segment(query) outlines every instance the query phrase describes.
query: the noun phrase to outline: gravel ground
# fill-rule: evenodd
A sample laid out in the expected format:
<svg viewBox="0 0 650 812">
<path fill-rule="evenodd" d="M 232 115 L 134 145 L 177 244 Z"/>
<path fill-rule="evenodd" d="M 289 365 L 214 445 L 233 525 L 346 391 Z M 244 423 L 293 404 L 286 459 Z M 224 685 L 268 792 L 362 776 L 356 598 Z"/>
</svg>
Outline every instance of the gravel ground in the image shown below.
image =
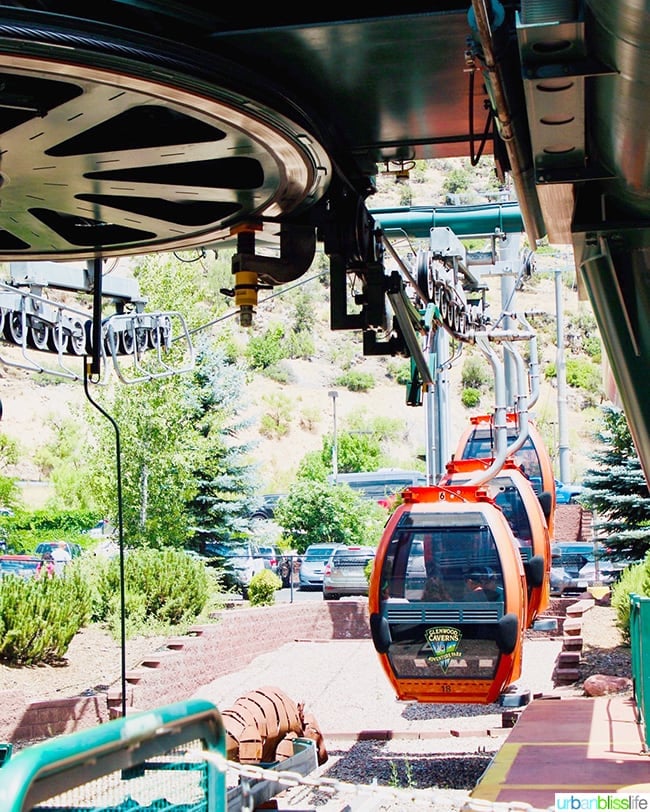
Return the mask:
<svg viewBox="0 0 650 812">
<path fill-rule="evenodd" d="M 508 729 L 502 728 L 502 707 L 494 705 L 421 704 L 396 700 L 369 640 L 286 644 L 277 653 L 259 656 L 248 668 L 212 682 L 196 693 L 225 709 L 248 690 L 275 685 L 314 714 L 323 732 L 329 756 L 328 761 L 309 776 L 313 781 L 322 778 L 335 782 L 337 791 L 334 797 L 309 786 L 288 790 L 277 797 L 282 810 L 317 809 L 321 812 L 339 812 L 346 808 L 390 812 L 458 812 L 507 735 Z M 551 676 L 561 647 L 560 639 L 526 639 L 523 673 L 518 685 L 534 693 L 564 697 L 583 696 L 581 683 L 591 672 L 630 676 L 629 649 L 623 649 L 611 608 L 595 606 L 583 619 L 584 654 L 580 681 L 570 686 L 555 687 Z"/>
</svg>

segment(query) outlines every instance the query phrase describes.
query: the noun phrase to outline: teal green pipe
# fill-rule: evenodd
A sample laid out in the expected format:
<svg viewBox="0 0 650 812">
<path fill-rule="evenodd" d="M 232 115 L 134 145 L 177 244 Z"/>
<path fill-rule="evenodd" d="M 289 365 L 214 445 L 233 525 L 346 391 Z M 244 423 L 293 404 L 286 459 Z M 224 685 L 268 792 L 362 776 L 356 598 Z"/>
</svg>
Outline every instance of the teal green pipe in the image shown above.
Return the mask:
<svg viewBox="0 0 650 812">
<path fill-rule="evenodd" d="M 420 207 L 409 207 L 370 209 L 370 213 L 387 235 L 397 231 L 415 238 L 428 238 L 432 227 L 449 227 L 458 237 L 467 236 L 489 236 L 495 233 L 497 229 L 506 233 L 520 233 L 524 231 L 522 215 L 518 203 L 502 203 L 476 206 Z"/>
</svg>

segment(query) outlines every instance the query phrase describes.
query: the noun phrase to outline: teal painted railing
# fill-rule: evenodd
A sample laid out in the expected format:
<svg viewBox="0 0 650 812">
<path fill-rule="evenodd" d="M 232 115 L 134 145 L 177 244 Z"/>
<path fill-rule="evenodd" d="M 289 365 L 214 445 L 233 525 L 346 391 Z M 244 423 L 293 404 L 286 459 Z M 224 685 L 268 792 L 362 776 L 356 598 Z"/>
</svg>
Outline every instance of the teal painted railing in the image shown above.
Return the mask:
<svg viewBox="0 0 650 812">
<path fill-rule="evenodd" d="M 203 700 L 188 700 L 108 722 L 95 728 L 57 737 L 17 752 L 2 768 L 0 774 L 0 809 L 4 812 L 26 812 L 45 804 L 45 808 L 107 812 L 165 809 L 171 812 L 225 812 L 227 805 L 225 773 L 202 757 L 199 751 L 210 750 L 225 756 L 225 731 L 220 714 L 213 704 Z"/>
<path fill-rule="evenodd" d="M 650 746 L 650 721 L 649 716 L 650 706 L 650 597 L 643 597 L 636 595 L 630 595 L 631 606 L 630 619 L 631 656 L 634 697 L 637 710 L 637 718 L 643 729 L 646 751 Z"/>
</svg>

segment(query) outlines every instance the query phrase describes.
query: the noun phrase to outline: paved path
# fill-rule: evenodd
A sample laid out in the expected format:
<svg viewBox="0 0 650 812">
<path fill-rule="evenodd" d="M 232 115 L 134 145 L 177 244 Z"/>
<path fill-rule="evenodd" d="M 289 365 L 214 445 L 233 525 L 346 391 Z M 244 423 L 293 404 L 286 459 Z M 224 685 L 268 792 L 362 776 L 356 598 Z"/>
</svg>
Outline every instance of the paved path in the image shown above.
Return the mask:
<svg viewBox="0 0 650 812">
<path fill-rule="evenodd" d="M 501 726 L 501 708 L 495 705 L 462 705 L 422 704 L 397 700 L 370 640 L 343 640 L 327 642 L 293 642 L 258 657 L 244 670 L 221 677 L 201 688 L 194 696 L 208 699 L 222 709 L 230 708 L 236 699 L 251 690 L 267 686 L 279 688 L 297 702 L 304 701 L 306 709 L 313 713 L 325 735 L 343 734 L 350 735 L 370 730 L 377 730 L 410 733 L 414 735 L 449 731 L 451 718 L 464 720 L 460 726 L 481 730 Z M 532 640 L 526 642 L 524 653 L 524 672 L 519 683 L 535 692 L 553 693 L 551 674 L 562 643 L 557 640 Z"/>
</svg>

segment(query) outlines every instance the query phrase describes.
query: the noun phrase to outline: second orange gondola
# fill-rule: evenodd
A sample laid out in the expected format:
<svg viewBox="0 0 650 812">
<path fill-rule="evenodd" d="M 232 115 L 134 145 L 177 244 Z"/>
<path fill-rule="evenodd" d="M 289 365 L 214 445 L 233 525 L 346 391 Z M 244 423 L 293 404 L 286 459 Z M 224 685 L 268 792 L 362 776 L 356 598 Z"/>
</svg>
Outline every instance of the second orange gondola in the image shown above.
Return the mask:
<svg viewBox="0 0 650 812">
<path fill-rule="evenodd" d="M 520 675 L 526 611 L 525 579 L 521 560 L 513 534 L 503 514 L 483 488 L 458 486 L 410 488 L 403 493 L 403 502 L 389 519 L 378 548 L 370 584 L 369 606 L 372 637 L 382 665 L 399 698 L 423 702 L 484 703 L 495 701 Z"/>
<path fill-rule="evenodd" d="M 533 422 L 529 420 L 527 428 L 528 434 L 522 446 L 513 456 L 516 463 L 530 480 L 534 490 L 540 499 L 551 538 L 554 539 L 554 518 L 556 503 L 554 474 L 551 460 L 541 435 Z M 471 418 L 470 426 L 460 436 L 453 459 L 494 459 L 495 429 L 492 415 L 479 415 Z M 507 413 L 507 441 L 512 444 L 519 432 L 516 413 Z"/>
<path fill-rule="evenodd" d="M 548 529 L 542 508 L 530 482 L 522 473 L 513 460 L 507 459 L 500 471 L 483 485 L 505 515 L 518 544 L 526 578 L 527 596 L 527 613 L 526 626 L 530 627 L 538 616 L 549 607 L 550 599 L 550 584 L 551 550 Z M 489 468 L 489 460 L 468 460 L 448 462 L 446 474 L 438 484 L 446 486 L 465 483 Z"/>
</svg>

